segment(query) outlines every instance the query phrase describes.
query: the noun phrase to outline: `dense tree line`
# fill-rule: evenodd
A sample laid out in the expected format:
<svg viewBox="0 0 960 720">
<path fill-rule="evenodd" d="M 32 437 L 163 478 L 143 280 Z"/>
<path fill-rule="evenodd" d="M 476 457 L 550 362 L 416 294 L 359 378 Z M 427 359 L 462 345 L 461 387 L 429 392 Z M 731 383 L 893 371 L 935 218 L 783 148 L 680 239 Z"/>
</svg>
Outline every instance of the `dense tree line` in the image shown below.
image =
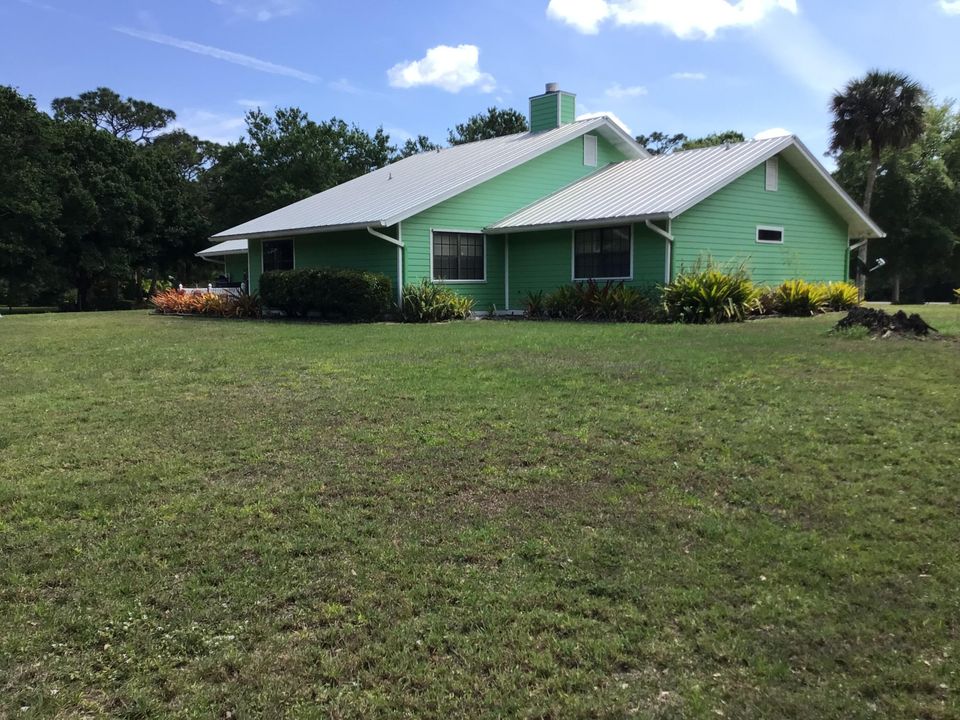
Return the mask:
<svg viewBox="0 0 960 720">
<path fill-rule="evenodd" d="M 246 115 L 246 132 L 238 142 L 223 145 L 207 142 L 175 128 L 175 112 L 104 88 L 52 101 L 52 116 L 40 110 L 33 99 L 10 87 L 0 87 L 0 161 L 5 169 L 0 176 L 0 305 L 45 304 L 88 309 L 124 307 L 140 300 L 161 281 L 206 282 L 216 270 L 193 255 L 208 245 L 207 238 L 214 232 L 304 198 L 412 154 L 440 147 L 422 135 L 396 148 L 381 127 L 371 134 L 336 117 L 318 123 L 298 108 L 280 108 L 269 114 L 257 109 Z M 526 122 L 517 111 L 491 108 L 449 131 L 451 144 L 523 130 Z"/>
</svg>

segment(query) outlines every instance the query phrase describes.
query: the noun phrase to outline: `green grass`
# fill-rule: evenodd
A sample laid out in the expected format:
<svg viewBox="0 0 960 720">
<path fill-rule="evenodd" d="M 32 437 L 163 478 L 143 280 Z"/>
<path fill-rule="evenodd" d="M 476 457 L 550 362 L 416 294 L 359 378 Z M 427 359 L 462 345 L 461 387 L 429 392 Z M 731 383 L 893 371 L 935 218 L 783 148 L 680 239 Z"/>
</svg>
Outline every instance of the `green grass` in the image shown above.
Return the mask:
<svg viewBox="0 0 960 720">
<path fill-rule="evenodd" d="M 348 326 L 188 320 L 132 312 L 0 318 L 0 717 L 464 717 L 951 718 L 960 715 L 960 340 L 879 340 L 827 333 L 836 316 L 707 327 L 481 322 L 426 326 Z M 921 308 L 931 325 L 960 336 L 960 307 Z"/>
</svg>

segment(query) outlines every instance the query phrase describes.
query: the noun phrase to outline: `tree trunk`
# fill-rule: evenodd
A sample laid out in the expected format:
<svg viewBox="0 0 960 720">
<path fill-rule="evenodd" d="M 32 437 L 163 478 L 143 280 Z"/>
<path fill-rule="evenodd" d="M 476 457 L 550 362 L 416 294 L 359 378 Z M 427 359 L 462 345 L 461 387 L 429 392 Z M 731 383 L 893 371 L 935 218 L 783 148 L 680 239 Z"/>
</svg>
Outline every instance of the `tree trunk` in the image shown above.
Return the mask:
<svg viewBox="0 0 960 720">
<path fill-rule="evenodd" d="M 901 290 L 901 276 L 899 272 L 895 272 L 893 276 L 892 299 L 893 304 L 899 304 L 900 300 Z"/>
<path fill-rule="evenodd" d="M 881 159 L 880 154 L 880 148 L 875 145 L 871 145 L 871 160 L 868 166 L 864 196 L 862 207 L 866 214 L 870 214 L 875 186 Z M 861 301 L 866 299 L 866 273 L 864 269 L 867 265 L 868 259 L 868 243 L 864 242 L 857 252 L 859 261 L 857 270 L 856 281 Z"/>
</svg>

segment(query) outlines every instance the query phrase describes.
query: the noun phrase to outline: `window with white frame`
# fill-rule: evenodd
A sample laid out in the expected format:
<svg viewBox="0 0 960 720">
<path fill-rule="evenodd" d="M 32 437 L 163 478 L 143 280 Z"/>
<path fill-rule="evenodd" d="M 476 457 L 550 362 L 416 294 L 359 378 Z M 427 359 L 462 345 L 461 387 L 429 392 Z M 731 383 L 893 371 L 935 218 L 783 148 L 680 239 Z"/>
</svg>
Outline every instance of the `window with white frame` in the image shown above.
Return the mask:
<svg viewBox="0 0 960 720">
<path fill-rule="evenodd" d="M 573 280 L 595 280 L 626 279 L 632 278 L 631 230 L 629 225 L 596 229 L 578 230 L 574 231 L 573 250 Z"/>
<path fill-rule="evenodd" d="M 758 226 L 756 233 L 756 242 L 760 243 L 779 244 L 783 244 L 784 231 L 783 227 L 767 226 Z"/>
<path fill-rule="evenodd" d="M 441 231 L 433 231 L 432 236 L 432 251 L 433 281 L 485 281 L 485 244 L 483 234 Z"/>
<path fill-rule="evenodd" d="M 271 240 L 262 242 L 262 250 L 263 272 L 294 269 L 294 252 L 292 239 L 284 239 L 282 240 Z"/>
<path fill-rule="evenodd" d="M 597 137 L 593 135 L 583 135 L 584 149 L 584 158 L 583 162 L 585 166 L 596 167 L 598 163 L 598 152 Z"/>
<path fill-rule="evenodd" d="M 779 162 L 777 157 L 774 157 L 767 160 L 765 166 L 765 187 L 766 191 L 774 192 L 778 191 L 779 181 Z"/>
</svg>

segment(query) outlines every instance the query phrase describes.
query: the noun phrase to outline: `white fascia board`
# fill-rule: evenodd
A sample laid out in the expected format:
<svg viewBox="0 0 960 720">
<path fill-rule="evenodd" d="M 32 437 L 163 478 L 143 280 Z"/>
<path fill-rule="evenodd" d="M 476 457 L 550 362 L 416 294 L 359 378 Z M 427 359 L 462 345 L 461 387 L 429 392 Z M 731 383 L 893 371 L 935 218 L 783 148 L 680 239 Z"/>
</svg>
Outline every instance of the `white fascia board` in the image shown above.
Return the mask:
<svg viewBox="0 0 960 720">
<path fill-rule="evenodd" d="M 886 233 L 879 227 L 849 195 L 815 157 L 799 138 L 793 137 L 793 144 L 811 165 L 817 170 L 819 174 L 831 187 L 834 191 L 850 208 L 873 234 L 876 239 L 886 237 Z"/>
<path fill-rule="evenodd" d="M 394 223 L 386 223 L 380 220 L 372 220 L 367 222 L 344 225 L 322 226 L 252 233 L 241 233 L 229 235 L 220 234 L 211 236 L 211 239 L 220 240 L 240 239 L 244 238 L 251 239 L 263 239 L 282 238 L 342 231 L 362 230 L 368 227 L 388 227 Z"/>
<path fill-rule="evenodd" d="M 540 225 L 534 225 L 505 227 L 485 228 L 484 233 L 490 235 L 498 235 L 562 229 L 613 227 L 628 224 L 643 223 L 647 221 L 665 220 L 671 219 L 669 215 L 665 213 L 643 215 L 568 221 L 564 222 Z"/>
</svg>

